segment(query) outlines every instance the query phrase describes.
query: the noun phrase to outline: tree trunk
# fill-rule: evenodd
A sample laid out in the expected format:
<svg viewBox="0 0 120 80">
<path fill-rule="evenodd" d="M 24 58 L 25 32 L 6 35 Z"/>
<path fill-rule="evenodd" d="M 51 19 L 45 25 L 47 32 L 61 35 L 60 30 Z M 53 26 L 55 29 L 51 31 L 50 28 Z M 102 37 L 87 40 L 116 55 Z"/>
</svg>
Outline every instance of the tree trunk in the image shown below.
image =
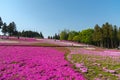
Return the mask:
<svg viewBox="0 0 120 80">
<path fill-rule="evenodd" d="M 103 41 L 100 41 L 100 47 L 104 48 L 103 47 Z"/>
<path fill-rule="evenodd" d="M 119 47 L 120 45 L 120 40 L 119 42 Z"/>
<path fill-rule="evenodd" d="M 108 37 L 106 44 L 107 42 L 107 48 L 110 48 L 110 41 Z"/>
<path fill-rule="evenodd" d="M 99 46 L 99 40 L 97 43 L 97 46 Z"/>
<path fill-rule="evenodd" d="M 113 40 L 111 38 L 111 48 L 115 47 L 113 45 Z"/>
</svg>

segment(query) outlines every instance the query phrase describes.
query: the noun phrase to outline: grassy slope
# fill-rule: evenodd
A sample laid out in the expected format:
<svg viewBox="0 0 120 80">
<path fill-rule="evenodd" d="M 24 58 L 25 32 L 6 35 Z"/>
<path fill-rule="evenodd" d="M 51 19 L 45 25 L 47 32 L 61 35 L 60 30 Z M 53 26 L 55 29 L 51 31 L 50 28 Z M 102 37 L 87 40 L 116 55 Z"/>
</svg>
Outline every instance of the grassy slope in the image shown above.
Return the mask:
<svg viewBox="0 0 120 80">
<path fill-rule="evenodd" d="M 117 58 L 117 60 L 115 60 L 109 57 L 104 57 L 95 55 L 81 54 L 72 54 L 72 61 L 74 61 L 74 63 L 83 63 L 84 61 L 85 66 L 88 68 L 88 72 L 83 74 L 85 75 L 85 77 L 89 80 L 95 80 L 93 79 L 98 78 L 102 80 L 107 80 L 105 79 L 112 80 L 118 80 L 118 77 L 117 76 L 112 74 L 113 73 L 105 72 L 103 69 L 103 67 L 105 67 L 110 70 L 116 70 L 116 74 L 120 74 L 120 69 L 119 71 L 120 65 L 120 61 L 119 63 Z M 42 46 L 47 47 L 45 46 L 50 47 L 51 47 L 63 52 L 67 54 L 65 54 L 65 58 L 67 61 L 67 56 L 70 52 L 71 51 L 67 48 L 63 47 L 59 47 L 59 45 L 47 43 L 36 43 L 31 45 L 36 46 Z M 74 68 L 78 71 L 80 70 L 75 67 Z"/>
<path fill-rule="evenodd" d="M 72 61 L 74 61 L 74 63 L 83 63 L 83 61 L 85 65 L 88 69 L 88 72 L 83 74 L 87 77 L 88 80 L 95 80 L 93 79 L 98 78 L 102 80 L 118 80 L 118 76 L 116 75 L 120 74 L 120 61 L 117 61 L 120 59 L 116 59 L 116 60 L 112 58 L 108 57 L 104 57 L 95 55 L 81 54 L 73 54 L 72 57 Z M 108 72 L 104 71 L 103 69 L 104 67 L 108 69 L 109 70 L 115 70 L 115 74 Z"/>
</svg>

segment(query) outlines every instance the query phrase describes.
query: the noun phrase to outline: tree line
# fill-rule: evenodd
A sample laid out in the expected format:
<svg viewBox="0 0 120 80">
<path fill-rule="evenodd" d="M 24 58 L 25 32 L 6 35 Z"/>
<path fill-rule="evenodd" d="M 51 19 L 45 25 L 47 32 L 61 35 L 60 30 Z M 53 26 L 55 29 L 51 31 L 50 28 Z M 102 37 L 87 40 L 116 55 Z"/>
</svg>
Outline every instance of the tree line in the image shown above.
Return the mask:
<svg viewBox="0 0 120 80">
<path fill-rule="evenodd" d="M 32 38 L 35 37 L 40 38 L 44 38 L 43 34 L 42 33 L 42 32 L 39 33 L 34 31 L 28 30 L 27 31 L 23 30 L 22 32 L 17 30 L 15 22 L 8 23 L 10 24 L 8 25 L 7 26 L 6 22 L 3 22 L 1 16 L 0 19 L 0 27 L 1 31 L 4 35 L 4 36 L 8 35 L 9 36 L 24 37 L 28 37 Z"/>
<path fill-rule="evenodd" d="M 60 35 L 59 39 L 62 40 L 66 40 L 78 42 L 87 44 L 91 44 L 97 46 L 107 48 L 117 48 L 120 44 L 120 27 L 118 27 L 115 25 L 109 24 L 107 21 L 106 23 L 101 26 L 100 27 L 97 23 L 94 27 L 95 28 L 91 28 L 80 31 L 74 31 L 64 30 L 60 32 L 59 37 Z"/>
<path fill-rule="evenodd" d="M 60 35 L 56 33 L 54 33 L 56 34 L 52 36 L 48 36 L 48 39 L 55 39 L 59 40 L 60 39 Z"/>
</svg>

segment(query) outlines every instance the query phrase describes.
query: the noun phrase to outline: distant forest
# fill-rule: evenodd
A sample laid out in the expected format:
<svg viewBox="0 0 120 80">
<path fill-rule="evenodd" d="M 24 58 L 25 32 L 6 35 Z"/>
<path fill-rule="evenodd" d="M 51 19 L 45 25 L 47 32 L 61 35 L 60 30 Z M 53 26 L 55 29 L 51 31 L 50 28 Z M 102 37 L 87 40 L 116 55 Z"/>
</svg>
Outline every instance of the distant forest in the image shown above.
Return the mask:
<svg viewBox="0 0 120 80">
<path fill-rule="evenodd" d="M 118 27 L 115 25 L 109 24 L 107 21 L 106 23 L 101 26 L 100 27 L 97 23 L 94 27 L 95 28 L 90 28 L 80 31 L 76 31 L 64 30 L 59 33 L 60 34 L 56 34 L 52 36 L 48 36 L 48 39 L 52 39 L 63 40 L 73 41 L 75 42 L 89 44 L 105 48 L 118 48 L 116 47 L 120 46 L 120 27 Z M 3 22 L 1 16 L 0 18 L 0 28 L 2 32 L 4 35 L 4 36 L 8 35 L 9 36 L 24 37 L 37 38 L 44 38 L 43 34 L 42 33 L 42 32 L 30 31 L 31 30 L 25 31 L 26 30 L 20 31 L 17 30 L 15 22 L 12 22 L 7 25 L 6 22 Z"/>
<path fill-rule="evenodd" d="M 56 34 L 53 36 L 48 36 L 49 39 L 54 39 L 63 40 L 67 40 L 81 43 L 90 44 L 101 47 L 106 48 L 117 48 L 120 44 L 120 27 L 118 27 L 115 25 L 109 24 L 107 21 L 106 23 L 101 26 L 100 26 L 97 24 L 95 25 L 93 29 L 91 29 L 91 28 L 80 31 L 79 32 L 75 31 L 64 30 L 59 33 L 60 34 Z"/>
<path fill-rule="evenodd" d="M 23 37 L 35 38 L 33 37 L 40 38 L 44 38 L 44 37 L 41 31 L 39 34 L 38 32 L 29 30 L 27 31 L 23 30 L 22 32 L 17 30 L 17 28 L 15 22 L 8 23 L 10 24 L 8 25 L 7 26 L 6 22 L 3 22 L 1 16 L 0 19 L 0 28 L 5 37 L 6 35 L 10 36 Z"/>
</svg>

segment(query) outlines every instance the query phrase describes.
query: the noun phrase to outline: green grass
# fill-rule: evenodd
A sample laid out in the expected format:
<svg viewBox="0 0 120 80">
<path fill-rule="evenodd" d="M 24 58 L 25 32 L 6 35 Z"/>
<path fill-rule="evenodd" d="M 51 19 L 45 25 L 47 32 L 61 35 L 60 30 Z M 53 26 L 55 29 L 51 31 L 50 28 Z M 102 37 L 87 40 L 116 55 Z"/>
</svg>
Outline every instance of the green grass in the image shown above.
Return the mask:
<svg viewBox="0 0 120 80">
<path fill-rule="evenodd" d="M 83 73 L 88 80 L 94 80 L 96 78 L 100 78 L 102 80 L 118 80 L 118 77 L 117 76 L 112 74 L 113 73 L 105 72 L 103 69 L 103 67 L 105 67 L 110 70 L 116 70 L 116 73 L 116 74 L 120 74 L 120 70 L 118 70 L 116 69 L 120 69 L 120 61 L 117 61 L 120 59 L 114 59 L 110 57 L 106 57 L 94 55 L 84 54 L 72 54 L 72 61 L 74 61 L 74 63 L 84 63 L 87 68 L 88 68 L 88 72 L 87 73 Z M 96 64 L 98 65 L 95 65 Z"/>
<path fill-rule="evenodd" d="M 37 46 L 50 47 L 59 46 L 59 45 L 47 43 L 33 43 L 35 44 L 31 44 L 29 45 Z"/>
</svg>

